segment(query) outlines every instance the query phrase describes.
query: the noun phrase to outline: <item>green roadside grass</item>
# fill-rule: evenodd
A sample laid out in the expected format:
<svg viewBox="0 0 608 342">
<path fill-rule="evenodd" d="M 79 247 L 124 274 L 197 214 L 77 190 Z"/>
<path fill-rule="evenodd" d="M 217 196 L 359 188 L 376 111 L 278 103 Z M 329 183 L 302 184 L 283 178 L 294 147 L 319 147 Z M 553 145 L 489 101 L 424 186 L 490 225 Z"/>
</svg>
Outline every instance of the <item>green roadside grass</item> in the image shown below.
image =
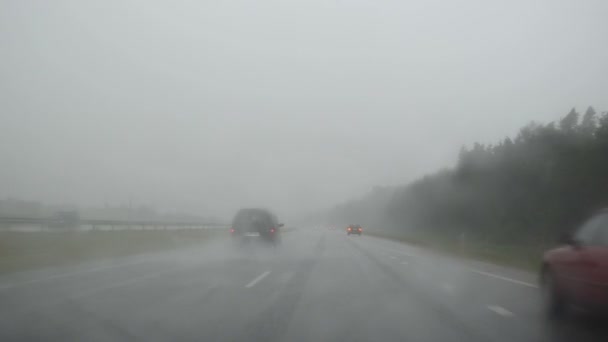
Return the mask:
<svg viewBox="0 0 608 342">
<path fill-rule="evenodd" d="M 0 274 L 53 266 L 72 264 L 94 259 L 118 257 L 180 248 L 195 245 L 204 241 L 227 234 L 223 229 L 182 229 L 178 230 L 129 230 L 73 232 L 0 232 Z"/>
<path fill-rule="evenodd" d="M 389 232 L 377 231 L 367 231 L 368 235 L 401 242 L 430 249 L 453 257 L 458 257 L 492 263 L 499 265 L 512 267 L 528 271 L 535 272 L 539 269 L 543 254 L 550 246 L 514 245 L 503 245 L 482 243 L 477 241 L 462 241 L 457 238 L 451 239 L 442 237 L 418 235 L 406 236 L 400 236 Z"/>
</svg>

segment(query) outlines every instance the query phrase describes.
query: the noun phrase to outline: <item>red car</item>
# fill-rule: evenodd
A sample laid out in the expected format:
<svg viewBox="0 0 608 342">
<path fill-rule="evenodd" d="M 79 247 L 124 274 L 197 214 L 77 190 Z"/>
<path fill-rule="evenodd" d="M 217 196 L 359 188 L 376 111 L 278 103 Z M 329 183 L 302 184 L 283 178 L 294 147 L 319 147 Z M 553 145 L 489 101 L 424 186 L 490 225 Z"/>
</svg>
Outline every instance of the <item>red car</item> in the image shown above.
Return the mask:
<svg viewBox="0 0 608 342">
<path fill-rule="evenodd" d="M 347 228 L 347 235 L 355 234 L 361 236 L 362 232 L 362 227 L 359 225 L 349 225 Z"/>
<path fill-rule="evenodd" d="M 573 234 L 565 236 L 562 240 L 563 246 L 556 248 L 545 253 L 540 278 L 547 311 L 551 317 L 562 317 L 572 306 L 597 311 L 607 311 L 608 307 L 608 208 L 596 214 L 587 221 Z"/>
</svg>

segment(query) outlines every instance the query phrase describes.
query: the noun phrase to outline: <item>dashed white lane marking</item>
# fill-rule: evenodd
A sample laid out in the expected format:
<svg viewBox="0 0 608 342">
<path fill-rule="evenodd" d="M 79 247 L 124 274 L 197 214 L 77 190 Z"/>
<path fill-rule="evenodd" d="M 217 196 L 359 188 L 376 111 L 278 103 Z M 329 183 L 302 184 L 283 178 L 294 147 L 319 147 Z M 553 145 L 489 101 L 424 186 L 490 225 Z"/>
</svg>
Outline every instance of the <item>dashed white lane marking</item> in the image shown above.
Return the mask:
<svg viewBox="0 0 608 342">
<path fill-rule="evenodd" d="M 474 273 L 475 273 L 502 280 L 510 282 L 516 284 L 528 287 L 534 288 L 538 288 L 538 286 L 537 285 L 521 281 L 498 275 L 491 273 L 478 270 L 474 269 L 469 270 Z"/>
<path fill-rule="evenodd" d="M 409 263 L 407 261 L 403 261 L 399 264 L 404 265 L 408 265 Z"/>
<path fill-rule="evenodd" d="M 389 258 L 394 260 L 398 258 L 394 256 L 389 256 L 391 257 Z"/>
<path fill-rule="evenodd" d="M 270 271 L 266 271 L 254 279 L 244 287 L 249 288 L 250 288 L 254 286 L 263 279 L 270 274 Z"/>
<path fill-rule="evenodd" d="M 514 314 L 508 310 L 500 306 L 490 305 L 488 305 L 487 308 L 495 313 L 504 317 L 510 317 L 514 316 Z"/>
</svg>

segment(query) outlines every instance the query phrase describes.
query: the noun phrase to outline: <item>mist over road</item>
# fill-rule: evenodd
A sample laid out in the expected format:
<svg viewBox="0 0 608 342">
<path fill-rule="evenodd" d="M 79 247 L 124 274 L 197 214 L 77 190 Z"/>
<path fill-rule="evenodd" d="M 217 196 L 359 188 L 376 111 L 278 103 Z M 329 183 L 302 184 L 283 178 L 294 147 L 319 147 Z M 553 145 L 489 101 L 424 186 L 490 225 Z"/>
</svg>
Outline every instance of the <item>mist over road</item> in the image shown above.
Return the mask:
<svg viewBox="0 0 608 342">
<path fill-rule="evenodd" d="M 22 340 L 203 341 L 605 341 L 607 329 L 576 319 L 562 324 L 550 324 L 543 316 L 535 275 L 481 263 L 448 258 L 420 248 L 367 236 L 347 236 L 343 230 L 300 230 L 284 234 L 282 243 L 277 249 L 259 248 L 235 249 L 228 239 L 219 239 L 183 250 L 7 275 L 0 278 L 0 341 Z"/>
</svg>

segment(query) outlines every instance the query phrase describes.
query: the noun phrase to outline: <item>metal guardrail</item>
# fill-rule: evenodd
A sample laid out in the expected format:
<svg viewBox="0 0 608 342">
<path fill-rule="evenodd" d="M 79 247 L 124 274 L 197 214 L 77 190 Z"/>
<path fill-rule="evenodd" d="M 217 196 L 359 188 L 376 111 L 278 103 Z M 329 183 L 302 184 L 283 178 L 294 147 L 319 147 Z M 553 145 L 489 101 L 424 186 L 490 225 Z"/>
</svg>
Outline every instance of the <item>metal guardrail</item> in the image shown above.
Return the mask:
<svg viewBox="0 0 608 342">
<path fill-rule="evenodd" d="M 102 219 L 79 219 L 67 222 L 60 220 L 55 217 L 0 217 L 0 225 L 12 227 L 18 225 L 35 225 L 43 227 L 65 227 L 70 226 L 74 227 L 83 226 L 90 226 L 92 230 L 99 226 L 116 227 L 153 227 L 164 228 L 168 227 L 193 228 L 225 228 L 225 225 L 213 224 L 208 222 L 194 221 L 179 221 L 157 220 L 124 220 Z"/>
<path fill-rule="evenodd" d="M 49 221 L 51 219 L 47 218 L 42 218 L 20 217 L 0 217 L 0 223 L 17 223 L 30 224 L 45 223 Z"/>
</svg>

